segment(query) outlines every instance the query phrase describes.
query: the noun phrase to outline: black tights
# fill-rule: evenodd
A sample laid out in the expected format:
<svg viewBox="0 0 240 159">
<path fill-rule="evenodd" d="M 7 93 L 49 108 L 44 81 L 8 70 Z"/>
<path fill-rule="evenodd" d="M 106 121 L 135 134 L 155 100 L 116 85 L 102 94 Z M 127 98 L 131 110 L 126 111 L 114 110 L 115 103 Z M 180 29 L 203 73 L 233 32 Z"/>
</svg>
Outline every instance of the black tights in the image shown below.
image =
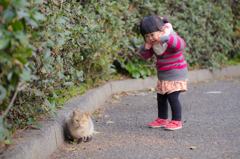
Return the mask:
<svg viewBox="0 0 240 159">
<path fill-rule="evenodd" d="M 167 119 L 168 117 L 168 102 L 169 102 L 171 107 L 172 113 L 172 120 L 182 121 L 181 120 L 181 105 L 178 98 L 181 91 L 176 91 L 178 92 L 175 92 L 168 94 L 167 93 L 163 95 L 158 93 L 157 92 L 158 108 L 158 117 L 162 119 Z"/>
</svg>

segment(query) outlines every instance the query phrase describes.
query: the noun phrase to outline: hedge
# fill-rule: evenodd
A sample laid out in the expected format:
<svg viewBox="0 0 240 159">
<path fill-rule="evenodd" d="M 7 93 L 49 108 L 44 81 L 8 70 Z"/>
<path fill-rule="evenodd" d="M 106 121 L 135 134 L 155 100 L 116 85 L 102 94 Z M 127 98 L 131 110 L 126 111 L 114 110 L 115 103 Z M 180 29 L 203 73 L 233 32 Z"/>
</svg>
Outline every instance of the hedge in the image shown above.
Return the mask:
<svg viewBox="0 0 240 159">
<path fill-rule="evenodd" d="M 187 46 L 184 52 L 184 56 L 188 63 L 189 67 L 197 65 L 201 68 L 207 68 L 212 69 L 220 67 L 220 64 L 229 58 L 240 59 L 239 45 L 239 2 L 232 0 L 223 0 L 219 1 L 209 0 L 177 0 L 173 1 L 165 0 L 153 0 L 149 1 L 137 0 L 90 0 L 86 1 L 64 0 L 55 0 L 51 1 L 41 0 L 1 0 L 0 5 L 0 101 L 1 106 L 0 127 L 0 141 L 6 143 L 12 143 L 11 136 L 18 129 L 31 125 L 41 128 L 36 122 L 43 117 L 56 118 L 58 108 L 63 108 L 64 102 L 71 97 L 70 94 L 78 94 L 85 91 L 85 85 L 94 84 L 100 81 L 109 79 L 109 75 L 115 73 L 119 68 L 127 70 L 133 78 L 145 77 L 156 73 L 154 62 L 154 58 L 144 61 L 137 51 L 144 41 L 139 32 L 139 25 L 141 18 L 148 14 L 169 15 L 174 29 L 185 41 Z"/>
</svg>

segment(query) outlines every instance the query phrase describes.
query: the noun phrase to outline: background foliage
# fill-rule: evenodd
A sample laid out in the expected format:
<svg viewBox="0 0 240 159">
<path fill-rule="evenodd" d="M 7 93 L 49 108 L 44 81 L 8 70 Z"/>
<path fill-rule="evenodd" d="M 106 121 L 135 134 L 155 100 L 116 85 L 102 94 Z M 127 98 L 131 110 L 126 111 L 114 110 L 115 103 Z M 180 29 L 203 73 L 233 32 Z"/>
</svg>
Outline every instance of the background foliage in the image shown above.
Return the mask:
<svg viewBox="0 0 240 159">
<path fill-rule="evenodd" d="M 57 117 L 57 108 L 63 108 L 64 102 L 72 96 L 84 92 L 87 87 L 109 79 L 109 75 L 117 71 L 127 72 L 134 78 L 145 77 L 156 73 L 155 66 L 155 59 L 144 60 L 138 53 L 139 46 L 144 43 L 139 31 L 139 25 L 141 18 L 148 14 L 169 15 L 175 31 L 185 40 L 187 46 L 184 52 L 184 56 L 188 63 L 189 68 L 195 66 L 212 69 L 217 68 L 227 59 L 240 60 L 240 54 L 240 27 L 240 6 L 238 0 L 222 0 L 218 1 L 212 0 L 153 0 L 149 1 L 137 0 L 64 0 L 54 0 L 50 1 L 36 0 L 1 0 L 0 5 L 0 111 L 0 142 L 11 143 L 11 135 L 19 129 L 32 125 L 41 128 L 36 122 L 43 117 Z"/>
</svg>

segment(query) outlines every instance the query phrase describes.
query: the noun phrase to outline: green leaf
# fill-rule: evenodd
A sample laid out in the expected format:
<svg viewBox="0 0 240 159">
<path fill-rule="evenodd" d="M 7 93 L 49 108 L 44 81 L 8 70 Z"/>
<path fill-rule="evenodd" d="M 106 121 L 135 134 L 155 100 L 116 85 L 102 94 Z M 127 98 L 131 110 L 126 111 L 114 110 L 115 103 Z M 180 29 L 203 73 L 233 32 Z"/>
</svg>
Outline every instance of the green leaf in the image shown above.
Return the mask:
<svg viewBox="0 0 240 159">
<path fill-rule="evenodd" d="M 128 47 L 128 48 L 133 51 L 135 51 L 135 49 L 131 46 Z"/>
<path fill-rule="evenodd" d="M 0 50 L 1 50 L 5 49 L 8 45 L 10 40 L 9 38 L 3 38 L 5 39 L 0 39 Z"/>
<path fill-rule="evenodd" d="M 77 77 L 81 77 L 83 75 L 83 71 L 82 70 L 80 71 L 76 71 L 77 73 Z"/>
<path fill-rule="evenodd" d="M 132 75 L 132 77 L 138 79 L 140 76 L 141 75 L 137 72 L 133 72 Z"/>
<path fill-rule="evenodd" d="M 36 4 L 40 5 L 43 4 L 43 0 L 34 0 L 33 3 Z"/>
<path fill-rule="evenodd" d="M 55 107 L 55 100 L 53 100 L 51 106 L 53 110 Z"/>
<path fill-rule="evenodd" d="M 21 8 L 30 6 L 30 2 L 29 4 L 26 0 L 14 0 L 13 2 L 12 0 L 12 5 L 17 8 L 21 9 Z"/>
<path fill-rule="evenodd" d="M 27 22 L 31 25 L 36 28 L 38 28 L 38 24 L 32 19 L 28 18 L 25 18 Z"/>
<path fill-rule="evenodd" d="M 95 134 L 99 134 L 101 132 L 94 131 L 93 133 Z"/>
<path fill-rule="evenodd" d="M 74 85 L 74 83 L 72 82 L 65 82 L 64 85 Z"/>
<path fill-rule="evenodd" d="M 63 109 L 67 109 L 67 107 L 65 106 L 57 106 Z"/>
<path fill-rule="evenodd" d="M 70 141 L 70 143 L 74 145 L 77 144 L 78 144 L 78 142 L 74 142 Z"/>
<path fill-rule="evenodd" d="M 17 87 L 19 80 L 19 76 L 15 73 L 13 73 L 11 80 L 11 84 L 15 87 Z"/>
<path fill-rule="evenodd" d="M 66 22 L 66 20 L 61 17 L 57 18 L 56 22 L 58 23 L 65 24 Z"/>
<path fill-rule="evenodd" d="M 55 45 L 53 41 L 49 39 L 48 39 L 47 43 L 48 44 L 46 45 L 51 47 Z"/>
<path fill-rule="evenodd" d="M 24 31 L 18 31 L 15 33 L 15 37 L 20 40 L 20 41 L 22 44 L 23 45 L 28 45 L 28 36 L 27 35 L 22 32 Z"/>
<path fill-rule="evenodd" d="M 69 31 L 65 31 L 64 35 L 65 33 L 65 35 L 69 35 L 73 33 Z"/>
<path fill-rule="evenodd" d="M 40 9 L 37 7 L 35 7 L 31 9 L 30 12 L 30 13 L 34 13 Z"/>
<path fill-rule="evenodd" d="M 57 39 L 58 45 L 60 48 L 65 42 L 65 40 L 63 39 Z"/>
<path fill-rule="evenodd" d="M 10 7 L 8 9 L 7 7 L 7 11 L 6 9 L 4 16 L 4 19 L 8 21 L 12 21 L 15 16 L 16 18 L 16 14 L 14 10 Z"/>
<path fill-rule="evenodd" d="M 33 123 L 33 125 L 40 129 L 42 129 L 44 128 L 40 125 L 35 123 Z"/>
<path fill-rule="evenodd" d="M 48 58 L 50 57 L 51 53 L 50 49 L 46 49 L 43 56 L 44 61 Z"/>
<path fill-rule="evenodd" d="M 36 89 L 34 89 L 33 92 L 34 92 L 36 96 L 42 96 L 43 95 L 42 92 Z"/>
<path fill-rule="evenodd" d="M 3 123 L 3 119 L 0 115 L 0 125 Z M 0 126 L 0 127 L 1 127 L 2 126 Z"/>
<path fill-rule="evenodd" d="M 50 72 L 54 69 L 53 68 L 50 64 L 46 64 L 45 62 L 44 67 L 48 72 Z"/>
<path fill-rule="evenodd" d="M 12 141 L 9 139 L 1 141 L 6 144 L 12 144 Z"/>
<path fill-rule="evenodd" d="M 48 99 L 45 98 L 44 101 L 45 99 L 45 104 L 50 107 L 51 107 L 51 104 Z"/>
<path fill-rule="evenodd" d="M 140 70 L 139 72 L 142 76 L 146 75 L 146 74 L 145 70 Z"/>
<path fill-rule="evenodd" d="M 34 19 L 42 21 L 46 21 L 48 19 L 45 17 L 46 16 L 38 12 L 37 12 L 33 15 Z"/>
<path fill-rule="evenodd" d="M 99 16 L 101 15 L 96 15 L 92 17 L 94 18 L 92 19 L 96 20 L 101 17 Z"/>
</svg>

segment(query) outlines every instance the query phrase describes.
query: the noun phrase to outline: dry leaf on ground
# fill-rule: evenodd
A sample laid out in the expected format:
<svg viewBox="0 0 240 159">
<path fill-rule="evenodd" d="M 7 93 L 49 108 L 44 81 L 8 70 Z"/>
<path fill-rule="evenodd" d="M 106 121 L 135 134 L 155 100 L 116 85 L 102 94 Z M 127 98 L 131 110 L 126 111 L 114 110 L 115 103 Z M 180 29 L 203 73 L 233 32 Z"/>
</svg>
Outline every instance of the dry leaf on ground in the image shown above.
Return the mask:
<svg viewBox="0 0 240 159">
<path fill-rule="evenodd" d="M 157 98 L 156 94 L 155 96 L 151 96 L 151 98 Z"/>
<path fill-rule="evenodd" d="M 71 147 L 69 148 L 65 148 L 65 150 L 69 151 L 73 151 L 77 150 L 77 148 Z"/>
<path fill-rule="evenodd" d="M 193 146 L 189 148 L 192 150 L 197 149 L 195 148 L 197 147 Z"/>
<path fill-rule="evenodd" d="M 97 134 L 101 132 L 99 132 L 95 131 L 92 133 Z"/>
<path fill-rule="evenodd" d="M 122 101 L 123 100 L 119 99 L 121 101 L 114 100 L 109 100 L 106 102 L 114 104 L 119 103 L 123 102 Z"/>
<path fill-rule="evenodd" d="M 112 121 L 108 121 L 105 123 L 109 124 L 110 123 L 115 123 Z"/>
</svg>

